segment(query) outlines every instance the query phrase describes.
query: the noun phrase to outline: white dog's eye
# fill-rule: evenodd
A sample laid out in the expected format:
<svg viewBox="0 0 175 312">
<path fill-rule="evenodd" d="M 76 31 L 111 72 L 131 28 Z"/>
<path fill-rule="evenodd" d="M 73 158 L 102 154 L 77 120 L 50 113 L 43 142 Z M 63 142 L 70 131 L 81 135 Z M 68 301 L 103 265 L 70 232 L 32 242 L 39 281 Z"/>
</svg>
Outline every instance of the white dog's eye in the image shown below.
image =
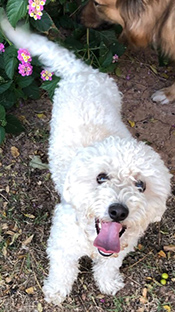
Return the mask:
<svg viewBox="0 0 175 312">
<path fill-rule="evenodd" d="M 140 192 L 144 192 L 146 189 L 146 183 L 140 180 L 138 180 L 135 184 L 135 185 L 138 189 Z"/>
<path fill-rule="evenodd" d="M 108 179 L 109 181 L 109 178 L 107 174 L 105 173 L 101 173 L 97 176 L 96 180 L 98 184 L 101 184 L 107 181 Z"/>
</svg>

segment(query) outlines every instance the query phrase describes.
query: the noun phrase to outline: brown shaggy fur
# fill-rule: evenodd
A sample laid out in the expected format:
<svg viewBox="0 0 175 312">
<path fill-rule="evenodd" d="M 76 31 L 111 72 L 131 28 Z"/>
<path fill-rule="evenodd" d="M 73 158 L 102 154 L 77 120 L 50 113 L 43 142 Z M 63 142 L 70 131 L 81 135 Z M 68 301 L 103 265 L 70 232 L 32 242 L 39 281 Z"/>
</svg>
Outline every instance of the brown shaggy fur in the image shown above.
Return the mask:
<svg viewBox="0 0 175 312">
<path fill-rule="evenodd" d="M 175 0 L 89 0 L 81 12 L 81 22 L 87 27 L 94 28 L 98 28 L 102 26 L 104 22 L 119 24 L 123 27 L 123 34 L 132 45 L 139 47 L 145 47 L 151 43 L 156 48 L 161 47 L 162 52 L 173 60 L 175 60 Z M 171 101 L 175 101 L 175 84 L 172 86 L 157 92 L 152 96 L 153 100 L 165 104 Z"/>
</svg>

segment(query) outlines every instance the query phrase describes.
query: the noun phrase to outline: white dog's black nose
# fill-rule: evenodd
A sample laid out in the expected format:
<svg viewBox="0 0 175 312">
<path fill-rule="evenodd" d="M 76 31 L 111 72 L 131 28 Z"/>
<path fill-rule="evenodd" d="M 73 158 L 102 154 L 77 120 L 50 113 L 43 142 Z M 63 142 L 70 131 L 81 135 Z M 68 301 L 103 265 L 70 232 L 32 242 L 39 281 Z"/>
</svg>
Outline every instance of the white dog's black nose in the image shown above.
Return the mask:
<svg viewBox="0 0 175 312">
<path fill-rule="evenodd" d="M 110 217 L 113 221 L 118 222 L 125 220 L 129 213 L 129 211 L 127 207 L 127 206 L 124 205 L 119 203 L 114 203 L 109 206 L 108 211 Z"/>
</svg>

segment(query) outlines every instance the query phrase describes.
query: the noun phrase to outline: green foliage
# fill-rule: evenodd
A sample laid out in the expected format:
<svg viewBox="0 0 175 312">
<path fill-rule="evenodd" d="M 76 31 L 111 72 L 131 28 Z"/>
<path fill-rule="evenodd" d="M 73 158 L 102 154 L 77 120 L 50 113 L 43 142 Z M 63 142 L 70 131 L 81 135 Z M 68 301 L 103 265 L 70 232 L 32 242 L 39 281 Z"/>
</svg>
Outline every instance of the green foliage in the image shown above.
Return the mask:
<svg viewBox="0 0 175 312">
<path fill-rule="evenodd" d="M 28 0 L 22 0 L 24 1 L 16 0 L 8 0 L 7 3 L 6 8 L 7 16 L 9 20 L 13 27 L 15 27 L 18 21 L 25 16 L 27 12 L 27 8 Z"/>
<path fill-rule="evenodd" d="M 117 41 L 117 36 L 121 31 L 120 27 L 114 27 L 109 30 L 104 31 L 88 30 L 76 22 L 76 14 L 79 15 L 79 9 L 80 1 L 66 0 L 47 0 L 44 6 L 43 14 L 40 20 L 30 17 L 28 13 L 28 0 L 0 0 L 0 19 L 5 11 L 10 22 L 14 28 L 20 20 L 24 21 L 25 27 L 32 28 L 35 32 L 44 33 L 52 40 L 57 41 L 68 49 L 72 49 L 78 57 L 83 59 L 86 63 L 98 68 L 102 71 L 108 72 L 112 72 L 117 68 L 117 63 L 113 63 L 113 57 L 116 53 L 119 57 L 125 52 L 125 47 Z M 33 72 L 31 76 L 21 76 L 18 71 L 19 61 L 17 58 L 17 50 L 4 34 L 0 30 L 0 43 L 5 44 L 5 52 L 0 53 L 0 144 L 4 141 L 5 133 L 19 134 L 24 128 L 18 119 L 8 112 L 14 105 L 17 106 L 21 99 L 28 99 L 26 98 L 39 99 L 41 92 L 46 91 L 51 99 L 60 79 L 54 75 L 52 81 L 41 81 L 40 72 L 44 69 L 36 57 L 32 59 Z"/>
</svg>

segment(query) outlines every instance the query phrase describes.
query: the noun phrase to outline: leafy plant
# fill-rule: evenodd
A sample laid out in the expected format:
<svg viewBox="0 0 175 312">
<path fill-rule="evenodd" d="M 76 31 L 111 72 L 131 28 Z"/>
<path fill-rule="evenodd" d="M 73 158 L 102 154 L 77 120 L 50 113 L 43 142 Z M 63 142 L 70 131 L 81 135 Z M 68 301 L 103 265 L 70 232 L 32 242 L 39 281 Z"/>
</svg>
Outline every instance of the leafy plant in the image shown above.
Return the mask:
<svg viewBox="0 0 175 312">
<path fill-rule="evenodd" d="M 76 22 L 76 11 L 78 13 L 80 1 L 67 0 L 43 0 L 39 14 L 31 8 L 28 0 L 0 0 L 0 16 L 4 9 L 10 22 L 14 28 L 20 19 L 24 21 L 26 27 L 32 28 L 37 32 L 46 34 L 51 39 L 59 42 L 66 47 L 73 50 L 77 56 L 81 58 L 86 62 L 99 69 L 106 72 L 112 72 L 117 66 L 117 58 L 113 59 L 115 54 L 118 58 L 125 52 L 125 47 L 117 41 L 117 35 L 121 31 L 120 27 L 114 27 L 109 30 L 99 32 L 95 30 L 87 30 Z M 19 67 L 20 62 L 17 58 L 17 50 L 9 40 L 4 35 L 0 30 L 0 144 L 4 141 L 5 133 L 19 134 L 24 128 L 18 119 L 14 116 L 9 114 L 10 109 L 14 106 L 18 104 L 21 99 L 26 100 L 27 98 L 38 99 L 43 89 L 47 91 L 50 98 L 52 99 L 54 92 L 60 78 L 53 76 L 51 81 L 46 79 L 42 82 L 41 75 L 42 67 L 37 58 L 33 58 L 31 63 L 32 71 L 32 75 L 21 76 Z"/>
</svg>

